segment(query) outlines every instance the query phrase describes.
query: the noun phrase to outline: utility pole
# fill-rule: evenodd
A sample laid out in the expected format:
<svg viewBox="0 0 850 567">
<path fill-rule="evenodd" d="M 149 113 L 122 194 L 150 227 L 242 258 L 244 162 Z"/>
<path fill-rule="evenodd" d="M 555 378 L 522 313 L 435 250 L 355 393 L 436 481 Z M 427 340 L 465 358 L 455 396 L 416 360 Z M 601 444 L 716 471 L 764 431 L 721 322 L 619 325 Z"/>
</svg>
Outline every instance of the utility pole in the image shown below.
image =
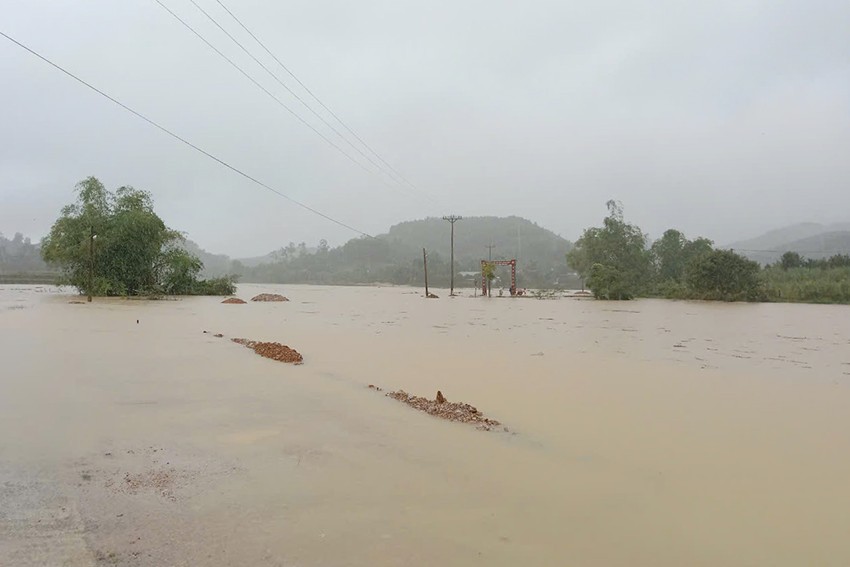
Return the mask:
<svg viewBox="0 0 850 567">
<path fill-rule="evenodd" d="M 492 249 L 496 247 L 495 245 L 491 244 L 484 247 L 488 248 L 488 258 L 491 262 L 492 258 Z"/>
<path fill-rule="evenodd" d="M 462 216 L 452 215 L 441 217 L 446 221 L 450 222 L 451 226 L 451 265 L 450 292 L 450 296 L 454 295 L 453 291 L 454 283 L 454 275 L 455 271 L 454 264 L 454 225 L 458 220 L 462 220 Z"/>
<path fill-rule="evenodd" d="M 95 235 L 93 227 L 90 227 L 89 256 L 89 266 L 88 281 L 87 292 L 88 290 L 87 301 L 92 303 L 92 289 L 93 283 L 94 261 L 94 245 Z"/>
<path fill-rule="evenodd" d="M 423 260 L 425 280 L 425 298 L 429 298 L 430 293 L 429 292 L 428 284 L 427 265 L 427 257 L 426 250 L 427 249 L 423 248 Z"/>
</svg>

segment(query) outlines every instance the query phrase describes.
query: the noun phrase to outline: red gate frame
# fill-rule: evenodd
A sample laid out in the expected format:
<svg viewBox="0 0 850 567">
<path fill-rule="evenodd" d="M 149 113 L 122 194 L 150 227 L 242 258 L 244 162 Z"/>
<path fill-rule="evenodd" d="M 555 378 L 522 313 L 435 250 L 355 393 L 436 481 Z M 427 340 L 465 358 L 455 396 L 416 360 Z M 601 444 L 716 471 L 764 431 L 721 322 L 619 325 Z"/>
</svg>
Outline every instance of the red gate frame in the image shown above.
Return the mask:
<svg viewBox="0 0 850 567">
<path fill-rule="evenodd" d="M 485 266 L 489 264 L 494 265 L 511 266 L 511 278 L 510 295 L 515 296 L 517 291 L 516 280 L 516 259 L 512 259 L 510 260 L 481 260 L 482 280 L 482 292 L 483 296 L 487 296 L 487 283 L 488 283 L 484 274 Z"/>
</svg>

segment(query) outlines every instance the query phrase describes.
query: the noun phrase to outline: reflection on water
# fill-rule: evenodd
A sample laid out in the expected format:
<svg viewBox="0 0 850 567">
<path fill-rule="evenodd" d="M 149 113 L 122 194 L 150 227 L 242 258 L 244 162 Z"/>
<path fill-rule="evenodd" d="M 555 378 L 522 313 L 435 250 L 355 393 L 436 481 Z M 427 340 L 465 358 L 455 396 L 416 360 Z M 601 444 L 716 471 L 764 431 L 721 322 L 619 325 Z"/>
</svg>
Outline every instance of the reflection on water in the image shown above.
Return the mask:
<svg viewBox="0 0 850 567">
<path fill-rule="evenodd" d="M 714 304 L 644 300 L 621 304 L 583 300 L 485 299 L 465 296 L 426 301 L 413 289 L 243 285 L 238 292 L 245 300 L 262 291 L 285 293 L 291 303 L 223 305 L 215 297 L 165 301 L 98 300 L 83 306 L 51 287 L 0 286 L 0 479 L 0 554 L 38 565 L 57 557 L 122 564 L 393 565 L 848 565 L 850 483 L 850 311 L 844 306 Z M 469 402 L 509 427 L 510 433 L 485 432 L 428 417 L 367 388 L 368 383 L 432 397 L 439 388 L 450 400 Z M 294 367 L 263 359 L 213 333 L 286 343 L 305 355 L 305 365 Z"/>
</svg>

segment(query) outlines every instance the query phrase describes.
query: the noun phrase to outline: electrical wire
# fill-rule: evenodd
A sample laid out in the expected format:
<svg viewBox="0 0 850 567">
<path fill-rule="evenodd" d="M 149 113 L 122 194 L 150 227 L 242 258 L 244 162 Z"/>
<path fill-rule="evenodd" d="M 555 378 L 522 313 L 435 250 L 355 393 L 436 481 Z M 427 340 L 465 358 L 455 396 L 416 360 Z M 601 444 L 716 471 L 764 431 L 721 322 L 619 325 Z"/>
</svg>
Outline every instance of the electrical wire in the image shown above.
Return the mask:
<svg viewBox="0 0 850 567">
<path fill-rule="evenodd" d="M 285 194 L 196 145 L 99 89 L 73 73 L 0 30 L 0 35 L 41 60 L 125 110 L 173 138 L 179 141 L 230 170 L 296 205 L 320 217 L 363 236 L 372 237 L 369 234 L 303 203 Z"/>
<path fill-rule="evenodd" d="M 280 85 L 317 118 L 330 129 L 353 149 L 366 159 L 375 167 L 380 171 L 384 173 L 394 181 L 399 182 L 396 178 L 354 144 L 336 128 L 317 112 L 295 92 L 291 89 L 271 70 L 254 55 L 195 0 L 189 0 L 193 5 L 248 56 L 264 70 Z"/>
<path fill-rule="evenodd" d="M 331 127 L 337 134 L 377 168 L 377 172 L 371 169 L 353 157 L 303 118 L 262 85 L 240 66 L 227 56 L 187 22 L 167 6 L 160 0 L 153 0 L 195 36 L 271 98 L 303 124 L 319 136 L 326 142 L 363 170 L 378 177 L 385 186 L 392 188 L 380 175 L 380 171 L 386 174 L 396 183 L 403 187 L 397 180 L 387 173 L 377 164 L 352 144 L 335 129 Z M 312 112 L 314 111 L 281 81 L 264 65 L 258 60 L 198 4 L 194 0 L 190 0 L 195 6 L 221 30 L 285 88 Z M 317 114 L 322 121 L 323 118 Z"/>
<path fill-rule="evenodd" d="M 731 250 L 736 251 L 756 253 L 782 253 L 787 251 L 791 251 L 800 254 L 847 254 L 849 249 L 837 250 L 813 250 L 809 251 L 791 250 L 760 250 L 736 248 L 732 248 Z"/>
<path fill-rule="evenodd" d="M 267 95 L 299 121 L 319 136 L 326 142 L 346 157 L 365 171 L 374 174 L 374 172 L 354 158 L 289 107 L 275 95 L 263 86 L 255 79 L 192 27 L 192 26 L 173 11 L 160 0 L 153 0 L 198 38 Z"/>
<path fill-rule="evenodd" d="M 310 89 L 256 36 L 221 0 L 215 0 L 247 34 L 251 36 L 254 40 L 268 55 L 272 57 L 285 72 L 293 79 L 326 111 L 348 132 L 355 138 L 384 165 L 406 184 L 413 189 L 420 192 L 430 200 L 435 205 L 443 206 L 426 192 L 422 191 L 415 185 L 408 180 L 379 154 L 337 115 L 334 111 L 321 101 L 317 95 Z"/>
</svg>

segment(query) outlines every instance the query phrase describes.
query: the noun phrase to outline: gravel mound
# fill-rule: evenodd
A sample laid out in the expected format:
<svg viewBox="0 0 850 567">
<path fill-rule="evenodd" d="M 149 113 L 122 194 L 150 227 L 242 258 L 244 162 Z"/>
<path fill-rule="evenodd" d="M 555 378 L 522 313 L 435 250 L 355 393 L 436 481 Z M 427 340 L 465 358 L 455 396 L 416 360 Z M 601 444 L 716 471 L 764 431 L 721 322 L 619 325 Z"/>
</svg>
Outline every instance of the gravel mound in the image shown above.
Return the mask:
<svg viewBox="0 0 850 567">
<path fill-rule="evenodd" d="M 465 403 L 447 401 L 439 390 L 435 400 L 430 400 L 424 397 L 414 396 L 402 390 L 386 393 L 387 396 L 402 402 L 416 409 L 437 417 L 451 421 L 475 424 L 478 429 L 489 430 L 500 425 L 498 421 L 486 417 L 475 407 Z"/>
<path fill-rule="evenodd" d="M 277 294 L 262 293 L 252 298 L 251 301 L 258 302 L 288 302 L 289 300 L 287 297 Z"/>
<path fill-rule="evenodd" d="M 283 362 L 290 363 L 297 365 L 303 364 L 303 356 L 295 350 L 285 345 L 275 342 L 264 342 L 256 341 L 240 338 L 233 338 L 232 341 L 251 349 L 260 356 Z"/>
<path fill-rule="evenodd" d="M 243 304 L 247 303 L 243 300 L 238 298 L 232 297 L 234 298 L 229 298 L 222 301 L 221 303 L 226 304 Z"/>
</svg>

